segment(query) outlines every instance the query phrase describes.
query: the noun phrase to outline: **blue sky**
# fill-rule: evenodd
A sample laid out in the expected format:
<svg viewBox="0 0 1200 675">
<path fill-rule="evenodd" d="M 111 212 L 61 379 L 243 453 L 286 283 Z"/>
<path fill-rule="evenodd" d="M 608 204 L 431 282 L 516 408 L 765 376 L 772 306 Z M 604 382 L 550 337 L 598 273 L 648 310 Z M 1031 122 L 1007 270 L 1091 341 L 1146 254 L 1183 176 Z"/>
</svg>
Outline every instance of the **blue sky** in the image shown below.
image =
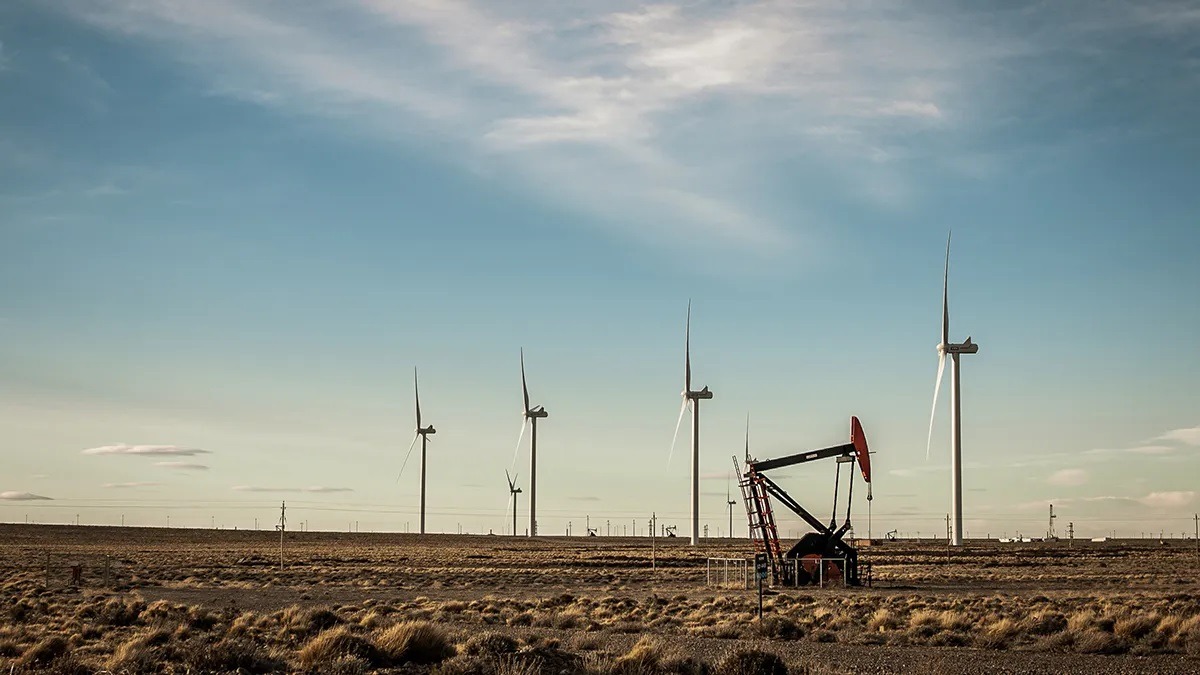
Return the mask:
<svg viewBox="0 0 1200 675">
<path fill-rule="evenodd" d="M 655 511 L 682 526 L 688 505 L 687 461 L 666 462 L 681 388 L 683 310 L 692 298 L 695 377 L 717 393 L 702 417 L 703 520 L 725 532 L 724 487 L 750 411 L 753 453 L 763 458 L 843 442 L 851 414 L 860 416 L 877 455 L 873 530 L 941 532 L 949 498 L 946 386 L 930 461 L 924 449 L 936 362 L 943 241 L 952 227 L 951 338 L 980 342 L 980 354 L 963 359 L 967 534 L 1040 533 L 1048 501 L 1083 534 L 1190 529 L 1200 465 L 1200 355 L 1196 354 L 1200 193 L 1194 187 L 1200 151 L 1200 11 L 1187 2 L 1008 3 L 1000 10 L 955 3 L 597 3 L 356 0 L 342 3 L 16 0 L 0 10 L 0 520 L 114 523 L 247 526 L 272 520 L 280 498 L 314 528 L 401 529 L 416 522 L 416 470 L 394 480 L 412 432 L 411 368 L 421 368 L 423 413 L 439 429 L 429 452 L 431 529 L 503 532 L 508 468 L 520 423 L 518 348 L 525 347 L 532 395 L 552 413 L 539 430 L 539 509 L 542 532 L 582 531 L 583 517 L 631 524 Z M 792 471 L 781 482 L 818 513 L 829 508 L 833 466 Z"/>
</svg>

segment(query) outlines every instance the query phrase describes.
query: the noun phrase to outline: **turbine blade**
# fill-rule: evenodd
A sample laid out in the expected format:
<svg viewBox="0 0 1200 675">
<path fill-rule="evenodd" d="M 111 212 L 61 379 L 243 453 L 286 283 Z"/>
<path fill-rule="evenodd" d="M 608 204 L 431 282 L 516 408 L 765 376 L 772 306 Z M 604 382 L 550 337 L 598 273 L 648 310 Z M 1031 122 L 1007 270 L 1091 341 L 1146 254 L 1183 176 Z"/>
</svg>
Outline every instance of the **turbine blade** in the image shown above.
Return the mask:
<svg viewBox="0 0 1200 675">
<path fill-rule="evenodd" d="M 524 407 L 524 412 L 528 413 L 530 410 L 530 399 L 528 391 L 523 360 L 523 348 L 521 348 L 521 358 L 520 356 L 521 366 L 522 384 Z"/>
<path fill-rule="evenodd" d="M 418 431 L 421 427 L 422 420 L 419 400 L 419 391 L 417 375 L 417 370 L 414 366 L 414 390 L 416 413 L 416 424 Z"/>
<path fill-rule="evenodd" d="M 927 452 L 926 461 L 929 461 L 933 428 L 937 404 L 946 361 L 946 355 L 943 351 L 939 356 L 937 375 L 935 383 L 935 388 L 931 413 L 929 429 L 929 434 L 927 440 Z"/>
<path fill-rule="evenodd" d="M 941 331 L 941 344 L 949 344 L 948 333 L 948 273 L 950 250 L 951 233 L 948 232 L 945 263 L 943 291 L 943 309 Z"/>
<path fill-rule="evenodd" d="M 513 479 L 506 468 L 506 477 L 508 485 L 510 491 L 514 488 Z"/>
<path fill-rule="evenodd" d="M 685 398 L 682 403 L 673 438 L 668 459 L 668 467 L 670 466 L 673 456 L 673 452 L 677 439 L 680 426 L 688 405 L 689 400 Z"/>
<path fill-rule="evenodd" d="M 523 438 L 524 432 L 528 424 L 528 418 L 523 418 L 522 421 L 521 428 L 516 447 L 514 451 L 514 455 L 511 466 L 515 467 L 519 454 Z"/>
<path fill-rule="evenodd" d="M 750 458 L 749 445 L 749 420 L 750 416 L 748 411 L 746 419 L 745 449 L 745 457 L 748 464 Z"/>
<path fill-rule="evenodd" d="M 690 353 L 690 310 L 691 302 L 689 298 L 687 313 L 687 317 L 685 325 L 685 385 L 684 392 L 691 392 L 691 376 Z"/>
<path fill-rule="evenodd" d="M 414 438 L 407 452 L 403 463 L 400 471 L 397 477 L 396 481 L 398 482 L 403 473 L 405 467 L 415 445 L 417 441 L 420 437 L 420 433 L 414 435 Z"/>
</svg>

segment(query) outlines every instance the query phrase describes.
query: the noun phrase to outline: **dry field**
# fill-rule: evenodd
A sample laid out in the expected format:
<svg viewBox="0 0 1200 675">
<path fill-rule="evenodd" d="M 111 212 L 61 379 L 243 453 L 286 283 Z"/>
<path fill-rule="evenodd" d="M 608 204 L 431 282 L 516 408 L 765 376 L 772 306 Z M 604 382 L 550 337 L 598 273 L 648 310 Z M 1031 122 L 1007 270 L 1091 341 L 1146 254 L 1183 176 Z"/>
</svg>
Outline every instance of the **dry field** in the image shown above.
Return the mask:
<svg viewBox="0 0 1200 675">
<path fill-rule="evenodd" d="M 1200 561 L 1191 542 L 1139 541 L 1011 544 L 975 543 L 949 556 L 943 542 L 899 542 L 863 549 L 863 559 L 873 565 L 874 588 L 786 589 L 765 598 L 765 620 L 756 620 L 754 591 L 705 586 L 706 557 L 746 557 L 746 540 L 710 540 L 694 551 L 681 540 L 658 540 L 654 570 L 648 538 L 549 538 L 536 541 L 498 536 L 434 536 L 289 532 L 284 571 L 278 568 L 278 537 L 274 532 L 0 525 L 0 669 L 14 673 L 223 673 L 227 672 L 603 674 L 702 673 L 981 672 L 1200 673 Z M 81 587 L 68 585 L 73 564 L 81 565 Z"/>
</svg>

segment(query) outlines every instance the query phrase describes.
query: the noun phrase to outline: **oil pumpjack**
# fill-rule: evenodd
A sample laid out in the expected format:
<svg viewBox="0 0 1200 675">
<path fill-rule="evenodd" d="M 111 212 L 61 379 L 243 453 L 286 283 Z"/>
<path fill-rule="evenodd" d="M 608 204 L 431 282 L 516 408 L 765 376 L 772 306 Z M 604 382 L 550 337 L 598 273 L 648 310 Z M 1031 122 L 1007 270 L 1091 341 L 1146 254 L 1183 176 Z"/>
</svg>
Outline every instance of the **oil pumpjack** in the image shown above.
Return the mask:
<svg viewBox="0 0 1200 675">
<path fill-rule="evenodd" d="M 766 460 L 752 460 L 747 453 L 744 470 L 734 456 L 734 464 L 741 478 L 739 484 L 747 511 L 751 536 L 756 552 L 767 554 L 773 585 L 796 586 L 815 584 L 821 581 L 843 581 L 847 585 L 859 586 L 870 582 L 870 570 L 860 570 L 857 548 L 842 538 L 851 528 L 851 511 L 854 477 L 853 466 L 849 472 L 845 521 L 839 526 L 837 522 L 841 465 L 856 463 L 868 488 L 867 500 L 871 500 L 871 468 L 868 445 L 858 417 L 851 417 L 850 443 Z M 828 458 L 835 458 L 837 463 L 833 510 L 829 523 L 823 522 L 807 510 L 765 473 L 769 471 Z M 805 534 L 785 554 L 781 545 L 771 503 L 772 496 L 814 529 Z"/>
</svg>

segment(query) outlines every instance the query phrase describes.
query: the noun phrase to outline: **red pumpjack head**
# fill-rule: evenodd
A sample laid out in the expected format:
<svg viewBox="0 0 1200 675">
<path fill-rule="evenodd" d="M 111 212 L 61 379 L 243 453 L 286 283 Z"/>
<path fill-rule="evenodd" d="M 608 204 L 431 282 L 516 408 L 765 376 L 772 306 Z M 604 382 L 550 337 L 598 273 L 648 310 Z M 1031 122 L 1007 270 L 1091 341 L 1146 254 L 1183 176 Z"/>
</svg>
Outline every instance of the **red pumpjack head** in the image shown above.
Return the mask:
<svg viewBox="0 0 1200 675">
<path fill-rule="evenodd" d="M 855 455 L 861 471 L 862 476 L 867 483 L 871 483 L 871 468 L 868 445 L 865 434 L 859 421 L 856 416 L 852 416 L 851 421 L 851 442 L 855 450 Z"/>
</svg>

